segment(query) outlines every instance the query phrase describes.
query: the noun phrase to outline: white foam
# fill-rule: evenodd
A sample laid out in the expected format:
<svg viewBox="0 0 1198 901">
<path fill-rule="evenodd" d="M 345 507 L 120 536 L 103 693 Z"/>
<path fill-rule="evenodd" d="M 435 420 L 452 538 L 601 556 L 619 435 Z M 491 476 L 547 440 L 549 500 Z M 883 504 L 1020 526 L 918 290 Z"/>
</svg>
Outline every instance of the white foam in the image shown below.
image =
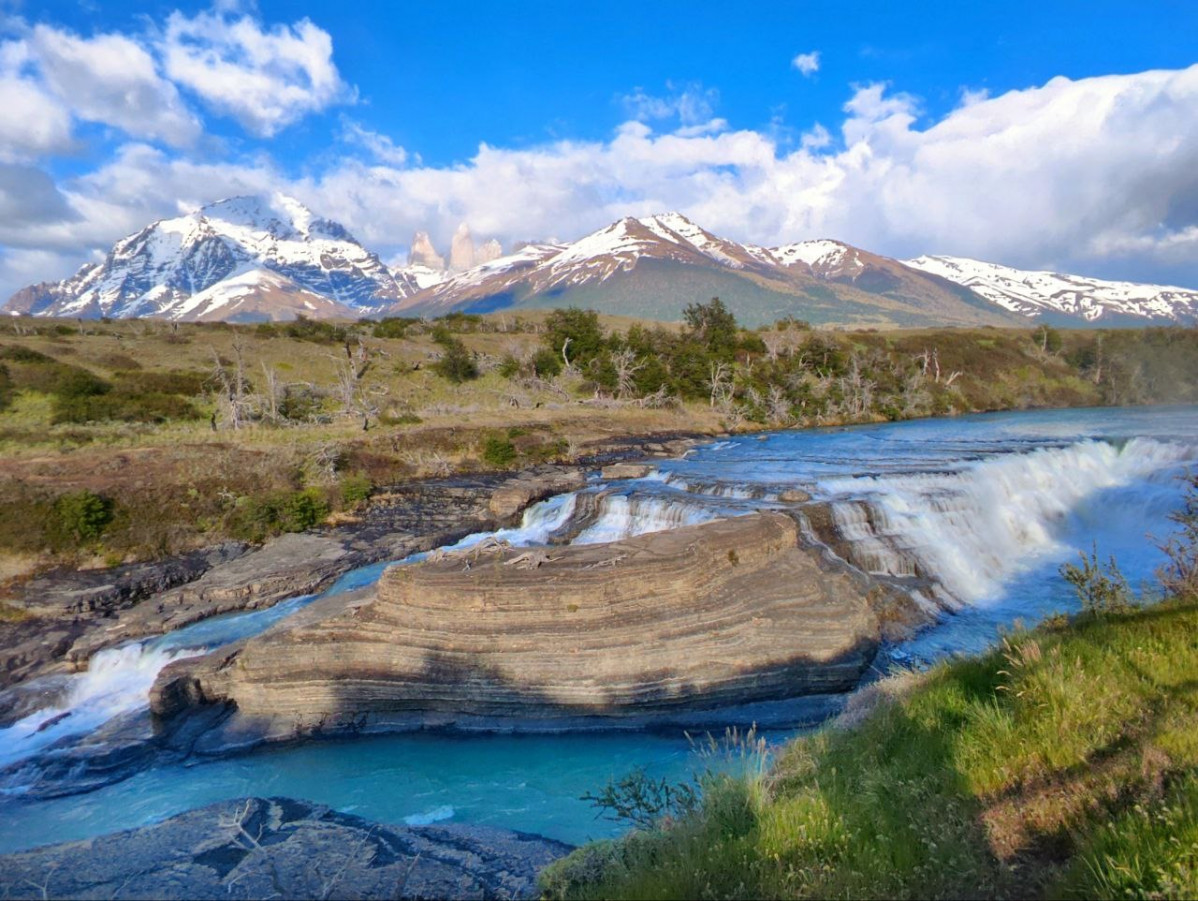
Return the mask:
<svg viewBox="0 0 1198 901">
<path fill-rule="evenodd" d="M 1100 491 L 1131 485 L 1174 470 L 1193 456 L 1193 450 L 1179 444 L 1136 438 L 1119 447 L 1104 442 L 1084 441 L 1062 448 L 1051 448 L 983 460 L 955 473 L 843 478 L 827 481 L 820 487 L 833 495 L 833 516 L 844 537 L 858 546 L 853 549 L 860 565 L 874 572 L 908 576 L 916 562 L 958 600 L 975 603 L 1000 596 L 1004 583 L 1048 556 L 1065 552 L 1060 536 L 1065 519 L 1085 509 L 1085 501 Z M 1149 483 L 1138 488 L 1144 505 L 1157 490 Z"/>
<path fill-rule="evenodd" d="M 443 805 L 418 814 L 414 814 L 404 818 L 405 824 L 411 826 L 422 826 L 451 819 L 455 814 L 455 809 L 449 805 Z"/>
<path fill-rule="evenodd" d="M 88 670 L 72 678 L 64 699 L 54 705 L 38 710 L 0 731 L 0 766 L 5 766 L 27 758 L 64 738 L 89 733 L 118 715 L 147 707 L 150 690 L 159 672 L 172 661 L 206 653 L 204 648 L 167 650 L 141 643 L 134 643 L 98 652 L 92 657 Z"/>
</svg>

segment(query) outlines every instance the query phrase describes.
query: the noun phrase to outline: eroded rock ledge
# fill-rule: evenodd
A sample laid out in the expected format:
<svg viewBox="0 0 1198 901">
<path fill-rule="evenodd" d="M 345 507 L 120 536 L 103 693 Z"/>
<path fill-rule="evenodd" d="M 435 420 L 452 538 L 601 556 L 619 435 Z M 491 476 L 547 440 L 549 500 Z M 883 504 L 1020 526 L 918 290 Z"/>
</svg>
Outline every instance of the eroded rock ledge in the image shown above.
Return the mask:
<svg viewBox="0 0 1198 901">
<path fill-rule="evenodd" d="M 178 815 L 156 825 L 0 857 L 0 880 L 6 898 L 78 898 L 247 899 L 251 898 L 508 899 L 536 897 L 536 872 L 571 850 L 570 846 L 537 836 L 493 828 L 460 826 L 394 827 L 335 812 L 325 806 L 286 798 L 253 798 L 221 802 Z"/>
<path fill-rule="evenodd" d="M 455 716 L 605 720 L 847 691 L 855 686 L 877 649 L 880 629 L 859 577 L 803 542 L 794 519 L 780 513 L 760 513 L 607 544 L 531 550 L 500 548 L 387 570 L 373 596 L 346 603 L 338 610 L 314 611 L 232 649 L 173 664 L 162 672 L 152 694 L 152 710 L 165 718 L 193 705 L 233 702 L 240 728 L 250 724 L 273 737 L 444 724 Z"/>
</svg>

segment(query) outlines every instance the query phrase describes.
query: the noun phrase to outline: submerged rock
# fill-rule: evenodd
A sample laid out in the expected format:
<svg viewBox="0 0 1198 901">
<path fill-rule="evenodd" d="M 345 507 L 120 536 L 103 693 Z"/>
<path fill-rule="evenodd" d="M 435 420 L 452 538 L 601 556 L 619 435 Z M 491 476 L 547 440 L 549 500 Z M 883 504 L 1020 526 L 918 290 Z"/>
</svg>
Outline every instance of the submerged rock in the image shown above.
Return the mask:
<svg viewBox="0 0 1198 901">
<path fill-rule="evenodd" d="M 231 702 L 237 709 L 227 736 L 285 739 L 304 735 L 452 725 L 460 716 L 496 728 L 525 728 L 530 720 L 573 728 L 724 706 L 843 692 L 853 688 L 878 649 L 879 625 L 860 577 L 802 541 L 795 521 L 782 513 L 761 513 L 603 544 L 544 549 L 480 548 L 386 571 L 374 595 L 337 608 L 308 608 L 288 625 L 207 657 L 178 661 L 162 671 L 151 698 L 155 714 L 166 717 L 194 705 Z"/>
<path fill-rule="evenodd" d="M 536 897 L 536 872 L 573 849 L 565 844 L 529 834 L 491 828 L 452 825 L 413 827 L 388 826 L 334 811 L 322 805 L 285 798 L 250 798 L 220 802 L 167 819 L 159 824 L 78 842 L 54 845 L 0 857 L 0 882 L 8 899 L 59 897 L 93 899 L 385 898 L 508 899 Z"/>
</svg>

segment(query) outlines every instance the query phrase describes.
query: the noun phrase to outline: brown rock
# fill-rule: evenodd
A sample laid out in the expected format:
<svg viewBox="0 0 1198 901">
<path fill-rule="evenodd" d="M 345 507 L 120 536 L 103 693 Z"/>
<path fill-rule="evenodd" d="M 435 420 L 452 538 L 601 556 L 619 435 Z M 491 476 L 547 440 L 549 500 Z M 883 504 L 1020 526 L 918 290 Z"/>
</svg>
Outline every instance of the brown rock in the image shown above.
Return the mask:
<svg viewBox="0 0 1198 901">
<path fill-rule="evenodd" d="M 654 472 L 654 467 L 646 464 L 624 463 L 618 463 L 603 467 L 601 471 L 601 477 L 606 480 L 635 479 L 644 478 Z"/>
<path fill-rule="evenodd" d="M 781 502 L 786 503 L 804 503 L 811 500 L 811 495 L 807 492 L 800 489 L 787 489 L 779 493 L 778 497 Z"/>
<path fill-rule="evenodd" d="M 233 659 L 196 658 L 171 665 L 161 679 L 195 678 L 197 687 L 159 693 L 176 704 L 185 697 L 235 701 L 240 717 L 270 721 L 275 736 L 291 731 L 354 729 L 359 717 L 385 713 L 445 713 L 488 717 L 617 718 L 842 691 L 853 687 L 877 650 L 878 625 L 858 578 L 829 565 L 818 551 L 801 545 L 795 521 L 779 513 L 760 513 L 607 544 L 531 550 L 512 549 L 456 554 L 415 566 L 392 568 L 385 573 L 374 597 L 317 621 L 271 631 L 249 641 Z"/>
<path fill-rule="evenodd" d="M 489 504 L 490 513 L 502 521 L 511 521 L 531 504 L 557 494 L 578 490 L 585 486 L 585 479 L 579 470 L 570 469 L 560 470 L 555 469 L 544 471 L 535 470 L 503 483 L 492 492 Z"/>
</svg>

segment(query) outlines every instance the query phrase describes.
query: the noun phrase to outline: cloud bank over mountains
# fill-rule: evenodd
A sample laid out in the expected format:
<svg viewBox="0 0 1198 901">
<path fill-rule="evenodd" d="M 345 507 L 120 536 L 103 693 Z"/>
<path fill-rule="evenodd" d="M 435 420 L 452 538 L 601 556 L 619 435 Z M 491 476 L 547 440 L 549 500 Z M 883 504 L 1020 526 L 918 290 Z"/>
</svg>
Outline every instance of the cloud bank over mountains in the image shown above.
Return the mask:
<svg viewBox="0 0 1198 901">
<path fill-rule="evenodd" d="M 766 245 L 827 236 L 900 258 L 930 253 L 972 257 L 1025 268 L 1045 268 L 1198 286 L 1198 66 L 1072 80 L 1064 77 L 995 96 L 963 90 L 958 106 L 930 123 L 903 86 L 874 83 L 846 87 L 841 121 L 795 123 L 804 133 L 734 128 L 718 116 L 718 90 L 690 83 L 659 97 L 633 86 L 621 100 L 627 118 L 605 141 L 557 140 L 513 148 L 480 144 L 472 158 L 445 167 L 422 164 L 419 146 L 403 147 L 362 120 L 369 107 L 353 107 L 358 93 L 337 71 L 331 35 L 309 20 L 270 25 L 247 13 L 214 10 L 189 17 L 177 11 L 141 34 L 78 35 L 43 24 L 15 28 L 0 47 L 0 221 L 0 295 L 32 281 L 63 277 L 96 251 L 151 221 L 225 196 L 283 190 L 344 224 L 366 243 L 403 259 L 408 235 L 426 229 L 438 246 L 447 245 L 459 222 L 505 241 L 576 237 L 621 217 L 676 209 L 729 238 Z M 271 142 L 305 117 L 344 106 L 330 140 L 336 148 L 296 172 L 271 152 Z M 48 161 L 80 152 L 89 122 L 103 125 L 111 139 L 107 157 L 86 170 L 54 177 Z M 231 118 L 253 140 L 239 146 L 205 136 L 207 117 Z"/>
</svg>

